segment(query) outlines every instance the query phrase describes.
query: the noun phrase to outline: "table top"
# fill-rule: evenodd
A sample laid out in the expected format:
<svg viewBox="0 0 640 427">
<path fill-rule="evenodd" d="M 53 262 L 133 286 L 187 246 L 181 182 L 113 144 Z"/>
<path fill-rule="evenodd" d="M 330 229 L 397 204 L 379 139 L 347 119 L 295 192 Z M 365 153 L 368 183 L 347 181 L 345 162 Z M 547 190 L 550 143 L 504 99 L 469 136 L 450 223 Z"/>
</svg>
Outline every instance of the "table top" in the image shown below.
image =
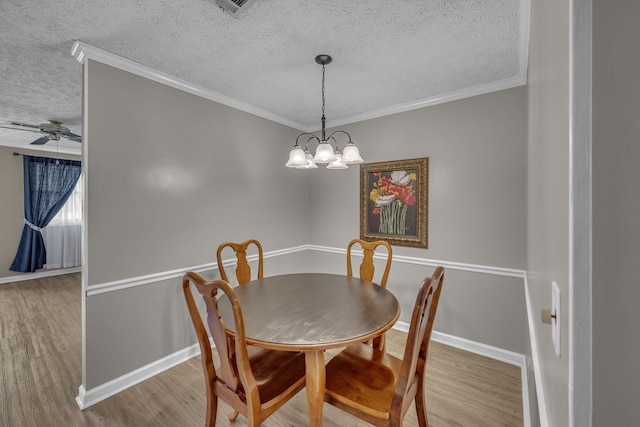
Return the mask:
<svg viewBox="0 0 640 427">
<path fill-rule="evenodd" d="M 351 343 L 367 340 L 391 328 L 400 316 L 400 305 L 392 293 L 376 284 L 353 277 L 320 273 L 301 273 L 267 277 L 249 282 L 234 288 L 238 296 L 242 310 L 248 343 L 266 348 L 304 351 L 342 347 Z M 218 304 L 225 325 L 232 333 L 234 326 L 230 306 L 226 297 L 221 297 Z"/>
</svg>

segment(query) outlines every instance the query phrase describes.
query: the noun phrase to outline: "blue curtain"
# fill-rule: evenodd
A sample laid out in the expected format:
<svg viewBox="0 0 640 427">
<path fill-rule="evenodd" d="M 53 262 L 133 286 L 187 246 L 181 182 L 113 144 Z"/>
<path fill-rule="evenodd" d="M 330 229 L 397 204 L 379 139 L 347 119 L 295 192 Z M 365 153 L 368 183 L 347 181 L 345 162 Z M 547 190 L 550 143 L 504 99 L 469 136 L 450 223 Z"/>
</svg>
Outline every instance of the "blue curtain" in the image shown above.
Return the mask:
<svg viewBox="0 0 640 427">
<path fill-rule="evenodd" d="M 81 172 L 81 162 L 72 160 L 38 157 L 23 155 L 24 184 L 24 225 L 20 244 L 15 258 L 9 270 L 21 272 L 32 272 L 42 268 L 46 261 L 46 251 L 43 238 L 40 230 L 45 227 L 63 206 L 73 191 Z"/>
</svg>

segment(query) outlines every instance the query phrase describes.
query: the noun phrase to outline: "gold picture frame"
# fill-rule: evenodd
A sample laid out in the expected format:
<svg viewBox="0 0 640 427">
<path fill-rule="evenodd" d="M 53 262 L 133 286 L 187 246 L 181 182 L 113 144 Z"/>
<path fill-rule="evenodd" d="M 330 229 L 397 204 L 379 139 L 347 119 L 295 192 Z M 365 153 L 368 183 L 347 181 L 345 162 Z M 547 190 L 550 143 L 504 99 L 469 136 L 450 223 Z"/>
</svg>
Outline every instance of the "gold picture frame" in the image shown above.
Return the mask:
<svg viewBox="0 0 640 427">
<path fill-rule="evenodd" d="M 429 158 L 419 158 L 415 159 L 360 164 L 360 238 L 367 241 L 384 240 L 393 245 L 428 249 L 428 170 Z"/>
</svg>

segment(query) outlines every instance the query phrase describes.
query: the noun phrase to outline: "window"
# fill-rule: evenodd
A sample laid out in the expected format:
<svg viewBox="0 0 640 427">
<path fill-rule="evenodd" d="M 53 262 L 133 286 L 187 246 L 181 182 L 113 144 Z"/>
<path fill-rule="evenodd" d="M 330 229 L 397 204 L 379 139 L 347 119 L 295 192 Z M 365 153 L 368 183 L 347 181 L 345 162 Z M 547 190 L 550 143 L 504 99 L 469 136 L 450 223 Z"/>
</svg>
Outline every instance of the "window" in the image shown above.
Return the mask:
<svg viewBox="0 0 640 427">
<path fill-rule="evenodd" d="M 83 186 L 83 179 L 81 175 L 75 187 L 73 192 L 63 207 L 58 213 L 42 231 L 47 255 L 45 269 L 69 268 L 81 266 L 81 241 Z"/>
</svg>

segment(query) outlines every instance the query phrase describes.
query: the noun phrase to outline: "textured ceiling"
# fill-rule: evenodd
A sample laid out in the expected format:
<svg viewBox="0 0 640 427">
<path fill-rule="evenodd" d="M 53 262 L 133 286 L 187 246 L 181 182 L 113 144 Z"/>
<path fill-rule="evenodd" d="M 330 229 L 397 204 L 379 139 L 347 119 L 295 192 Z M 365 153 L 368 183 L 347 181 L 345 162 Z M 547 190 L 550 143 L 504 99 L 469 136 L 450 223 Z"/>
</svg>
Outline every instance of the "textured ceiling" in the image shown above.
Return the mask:
<svg viewBox="0 0 640 427">
<path fill-rule="evenodd" d="M 2 0 L 0 29 L 0 126 L 14 121 L 38 124 L 50 119 L 62 120 L 74 133 L 81 133 L 81 66 L 70 53 L 74 42 L 78 40 L 227 97 L 266 111 L 303 130 L 317 129 L 321 112 L 321 67 L 313 61 L 317 54 L 328 53 L 334 61 L 326 67 L 326 114 L 329 126 L 426 105 L 434 102 L 501 88 L 523 83 L 527 56 L 529 0 L 408 0 L 396 1 L 358 0 L 339 1 L 255 0 L 235 16 L 223 12 L 213 0 L 64 0 L 58 1 Z M 39 136 L 34 133 L 0 129 L 0 145 L 18 146 L 27 144 Z M 79 148 L 77 143 L 61 141 L 60 148 Z"/>
</svg>

